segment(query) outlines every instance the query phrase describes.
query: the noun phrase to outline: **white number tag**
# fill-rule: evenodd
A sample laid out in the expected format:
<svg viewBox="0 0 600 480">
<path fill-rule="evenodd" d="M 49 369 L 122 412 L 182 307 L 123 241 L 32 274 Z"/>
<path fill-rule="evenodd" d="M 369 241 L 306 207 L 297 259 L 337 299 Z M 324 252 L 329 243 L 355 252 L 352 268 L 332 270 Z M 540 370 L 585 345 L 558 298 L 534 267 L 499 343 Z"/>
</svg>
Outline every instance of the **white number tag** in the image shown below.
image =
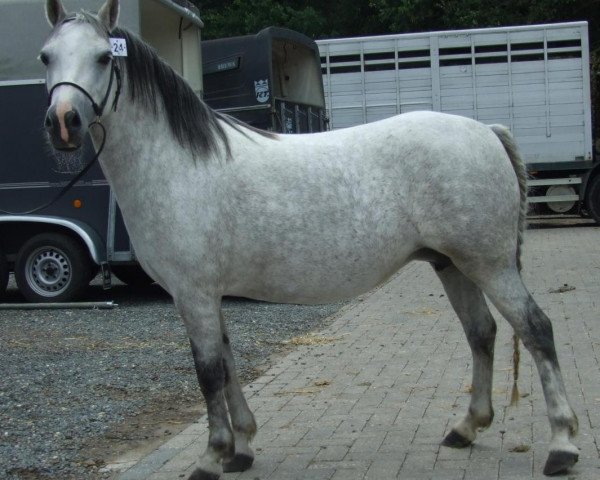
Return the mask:
<svg viewBox="0 0 600 480">
<path fill-rule="evenodd" d="M 125 38 L 111 38 L 109 39 L 113 56 L 127 56 L 127 44 Z"/>
</svg>

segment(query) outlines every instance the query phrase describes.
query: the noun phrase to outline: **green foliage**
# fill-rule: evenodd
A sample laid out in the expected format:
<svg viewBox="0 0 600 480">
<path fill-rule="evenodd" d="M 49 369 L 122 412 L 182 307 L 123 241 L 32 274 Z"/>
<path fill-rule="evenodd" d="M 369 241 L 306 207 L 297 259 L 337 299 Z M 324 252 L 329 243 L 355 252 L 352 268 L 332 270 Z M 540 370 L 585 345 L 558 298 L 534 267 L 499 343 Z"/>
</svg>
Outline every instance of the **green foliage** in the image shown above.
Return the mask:
<svg viewBox="0 0 600 480">
<path fill-rule="evenodd" d="M 217 38 L 249 34 L 253 34 L 268 26 L 284 27 L 301 32 L 312 37 L 318 37 L 325 27 L 325 20 L 321 14 L 311 6 L 295 6 L 289 2 L 280 2 L 273 0 L 252 0 L 246 1 L 235 0 L 220 2 L 195 2 L 200 4 L 202 18 L 205 24 L 203 38 Z"/>
<path fill-rule="evenodd" d="M 600 0 L 496 0 L 492 2 L 483 2 L 479 0 L 331 0 L 327 2 L 312 0 L 294 0 L 285 2 L 276 0 L 207 0 L 193 0 L 199 6 L 205 25 L 204 38 L 214 38 L 255 33 L 267 26 L 279 26 L 293 29 L 315 38 L 338 37 L 392 33 L 399 33 L 541 23 L 575 20 L 588 20 L 590 24 L 590 35 L 594 46 L 600 45 Z"/>
</svg>

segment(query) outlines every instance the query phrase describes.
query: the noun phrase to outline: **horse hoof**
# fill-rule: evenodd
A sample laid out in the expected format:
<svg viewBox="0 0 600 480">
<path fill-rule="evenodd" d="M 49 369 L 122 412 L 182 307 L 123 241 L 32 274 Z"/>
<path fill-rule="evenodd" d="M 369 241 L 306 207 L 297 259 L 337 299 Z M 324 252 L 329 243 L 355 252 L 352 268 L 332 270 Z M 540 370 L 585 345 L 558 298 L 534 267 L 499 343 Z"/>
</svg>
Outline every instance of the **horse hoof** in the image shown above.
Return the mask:
<svg viewBox="0 0 600 480">
<path fill-rule="evenodd" d="M 570 452 L 560 451 L 550 451 L 543 473 L 549 476 L 564 473 L 578 461 L 578 454 Z"/>
<path fill-rule="evenodd" d="M 464 448 L 470 446 L 473 442 L 452 429 L 451 432 L 446 436 L 442 442 L 442 446 L 453 448 Z"/>
<path fill-rule="evenodd" d="M 192 473 L 188 479 L 189 480 L 219 480 L 220 476 L 220 475 L 212 472 L 208 472 L 204 470 L 198 468 Z"/>
<path fill-rule="evenodd" d="M 223 469 L 225 473 L 234 472 L 242 472 L 248 470 L 252 466 L 254 459 L 252 456 L 244 454 L 236 454 L 232 460 L 223 464 Z"/>
</svg>

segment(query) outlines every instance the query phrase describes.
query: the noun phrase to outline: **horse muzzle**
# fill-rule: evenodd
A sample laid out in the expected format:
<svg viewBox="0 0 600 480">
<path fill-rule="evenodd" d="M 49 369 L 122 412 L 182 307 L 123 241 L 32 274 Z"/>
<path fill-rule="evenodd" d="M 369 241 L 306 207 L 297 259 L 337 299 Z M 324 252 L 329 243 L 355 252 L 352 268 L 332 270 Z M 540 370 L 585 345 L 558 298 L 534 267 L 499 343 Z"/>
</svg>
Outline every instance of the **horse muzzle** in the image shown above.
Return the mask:
<svg viewBox="0 0 600 480">
<path fill-rule="evenodd" d="M 77 109 L 70 102 L 63 102 L 56 105 L 51 105 L 47 112 L 45 120 L 45 128 L 50 142 L 55 149 L 63 151 L 72 151 L 80 148 L 87 130 L 84 126 L 81 115 Z"/>
</svg>

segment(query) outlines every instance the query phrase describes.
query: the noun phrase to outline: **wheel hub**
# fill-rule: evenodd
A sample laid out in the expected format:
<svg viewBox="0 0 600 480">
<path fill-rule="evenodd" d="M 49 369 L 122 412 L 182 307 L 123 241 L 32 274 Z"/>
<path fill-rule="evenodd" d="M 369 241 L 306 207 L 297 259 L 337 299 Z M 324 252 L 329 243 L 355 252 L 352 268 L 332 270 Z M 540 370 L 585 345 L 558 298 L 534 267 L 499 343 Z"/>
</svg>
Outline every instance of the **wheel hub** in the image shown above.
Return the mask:
<svg viewBox="0 0 600 480">
<path fill-rule="evenodd" d="M 549 187 L 546 193 L 546 196 L 559 196 L 576 195 L 576 191 L 572 186 L 566 185 L 554 185 Z M 572 200 L 566 200 L 568 201 L 552 202 L 548 202 L 547 205 L 550 210 L 556 213 L 566 213 L 574 207 L 576 202 Z"/>
<path fill-rule="evenodd" d="M 59 250 L 52 248 L 43 247 L 34 252 L 28 259 L 26 273 L 28 282 L 31 288 L 39 294 L 43 296 L 54 296 L 60 293 L 68 286 L 71 279 L 71 267 L 68 258 Z"/>
</svg>

